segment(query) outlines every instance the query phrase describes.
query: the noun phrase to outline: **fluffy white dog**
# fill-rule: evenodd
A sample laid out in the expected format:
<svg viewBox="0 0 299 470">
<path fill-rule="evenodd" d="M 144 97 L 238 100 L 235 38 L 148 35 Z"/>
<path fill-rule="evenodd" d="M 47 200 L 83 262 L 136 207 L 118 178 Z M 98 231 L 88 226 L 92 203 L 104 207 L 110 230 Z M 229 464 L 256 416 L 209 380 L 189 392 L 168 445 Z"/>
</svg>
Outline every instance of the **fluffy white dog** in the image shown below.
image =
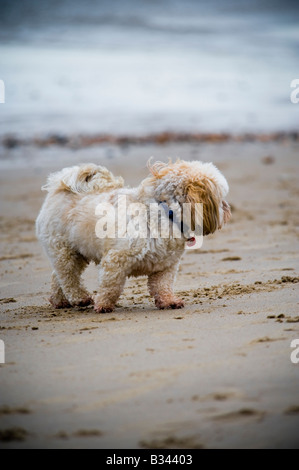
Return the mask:
<svg viewBox="0 0 299 470">
<path fill-rule="evenodd" d="M 161 309 L 183 307 L 183 301 L 174 295 L 173 286 L 180 259 L 188 239 L 192 241 L 189 234 L 196 229 L 195 211 L 191 211 L 191 227 L 187 227 L 187 231 L 181 229 L 181 237 L 170 236 L 166 238 L 161 236 L 155 238 L 151 236 L 119 238 L 116 226 L 116 235 L 104 238 L 97 236 L 96 227 L 98 221 L 97 210 L 98 205 L 108 204 L 116 208 L 120 197 L 125 197 L 127 205 L 134 203 L 143 204 L 145 208 L 144 217 L 150 214 L 150 204 L 160 204 L 167 216 L 168 225 L 173 227 L 179 219 L 177 210 L 187 203 L 193 208 L 197 203 L 201 203 L 203 208 L 203 235 L 213 233 L 230 219 L 230 207 L 224 199 L 228 192 L 228 185 L 226 179 L 212 163 L 179 160 L 168 164 L 159 162 L 149 165 L 150 175 L 135 188 L 125 188 L 122 177 L 115 177 L 104 167 L 88 164 L 66 168 L 49 176 L 47 184 L 43 187 L 48 193 L 36 222 L 37 236 L 45 249 L 53 267 L 50 303 L 56 308 L 63 308 L 71 306 L 84 306 L 94 303 L 94 308 L 97 313 L 111 312 L 123 290 L 127 276 L 147 275 L 150 295 L 154 297 L 156 306 Z M 99 283 L 98 292 L 93 299 L 81 283 L 81 274 L 91 260 L 99 265 Z M 134 216 L 128 212 L 124 217 L 128 222 Z"/>
</svg>

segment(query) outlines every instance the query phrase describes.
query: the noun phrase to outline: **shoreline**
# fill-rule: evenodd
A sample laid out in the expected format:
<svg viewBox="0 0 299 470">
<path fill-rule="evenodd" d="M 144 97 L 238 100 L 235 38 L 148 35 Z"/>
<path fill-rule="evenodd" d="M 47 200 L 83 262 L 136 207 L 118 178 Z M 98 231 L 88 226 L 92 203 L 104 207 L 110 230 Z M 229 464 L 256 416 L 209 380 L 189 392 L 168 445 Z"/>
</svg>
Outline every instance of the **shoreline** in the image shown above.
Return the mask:
<svg viewBox="0 0 299 470">
<path fill-rule="evenodd" d="M 53 133 L 39 137 L 32 137 L 24 139 L 13 134 L 7 134 L 0 138 L 3 147 L 7 149 L 23 146 L 49 147 L 53 145 L 78 149 L 92 146 L 105 144 L 122 145 L 144 145 L 148 144 L 163 145 L 173 143 L 216 143 L 237 142 L 241 143 L 256 142 L 266 143 L 269 142 L 276 142 L 281 143 L 290 141 L 295 142 L 299 142 L 299 131 L 281 131 L 262 133 L 254 133 L 248 132 L 237 134 L 221 132 L 203 133 L 190 133 L 165 131 L 142 135 L 132 135 L 134 134 L 122 135 L 101 133 L 95 134 L 63 134 Z"/>
</svg>

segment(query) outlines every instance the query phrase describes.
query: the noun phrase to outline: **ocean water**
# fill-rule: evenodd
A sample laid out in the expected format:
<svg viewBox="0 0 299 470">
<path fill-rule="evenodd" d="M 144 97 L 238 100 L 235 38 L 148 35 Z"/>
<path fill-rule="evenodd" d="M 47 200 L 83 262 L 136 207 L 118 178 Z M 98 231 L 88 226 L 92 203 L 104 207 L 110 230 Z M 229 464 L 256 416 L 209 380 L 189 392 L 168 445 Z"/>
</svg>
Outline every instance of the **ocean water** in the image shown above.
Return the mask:
<svg viewBox="0 0 299 470">
<path fill-rule="evenodd" d="M 145 134 L 167 130 L 195 132 L 262 132 L 299 129 L 299 104 L 293 104 L 290 99 L 292 79 L 299 78 L 299 1 L 187 0 L 59 0 L 0 0 L 0 77 L 5 83 L 5 103 L 0 105 L 0 135 L 32 136 L 53 133 L 80 133 Z"/>
</svg>

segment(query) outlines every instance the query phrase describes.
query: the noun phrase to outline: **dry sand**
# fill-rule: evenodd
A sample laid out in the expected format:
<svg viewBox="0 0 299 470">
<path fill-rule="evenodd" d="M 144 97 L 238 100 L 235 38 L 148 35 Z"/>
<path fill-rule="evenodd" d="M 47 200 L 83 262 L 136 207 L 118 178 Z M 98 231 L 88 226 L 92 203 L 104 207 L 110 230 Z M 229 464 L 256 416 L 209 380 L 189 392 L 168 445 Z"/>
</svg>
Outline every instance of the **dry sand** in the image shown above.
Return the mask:
<svg viewBox="0 0 299 470">
<path fill-rule="evenodd" d="M 291 362 L 291 340 L 299 338 L 298 259 L 298 157 L 299 143 L 288 140 L 284 142 L 270 142 L 201 144 L 131 145 L 115 146 L 108 144 L 77 150 L 52 146 L 45 148 L 25 146 L 1 150 L 1 309 L 0 338 L 5 341 L 6 363 L 0 366 L 0 447 L 11 448 L 91 447 L 100 448 L 262 448 L 299 447 L 299 365 Z M 114 313 L 102 315 L 95 314 L 92 308 L 53 310 L 48 303 L 51 270 L 47 259 L 35 238 L 34 223 L 44 196 L 40 188 L 49 172 L 78 162 L 91 161 L 108 166 L 112 171 L 123 176 L 128 184 L 137 184 L 146 173 L 145 162 L 151 155 L 164 161 L 168 156 L 213 161 L 224 173 L 230 184 L 229 200 L 233 209 L 233 220 L 220 232 L 205 238 L 202 250 L 185 252 L 176 283 L 176 290 L 185 300 L 186 306 L 183 310 L 157 311 L 146 292 L 146 278 L 129 281 Z M 97 270 L 91 265 L 84 276 L 91 292 L 97 288 Z"/>
</svg>

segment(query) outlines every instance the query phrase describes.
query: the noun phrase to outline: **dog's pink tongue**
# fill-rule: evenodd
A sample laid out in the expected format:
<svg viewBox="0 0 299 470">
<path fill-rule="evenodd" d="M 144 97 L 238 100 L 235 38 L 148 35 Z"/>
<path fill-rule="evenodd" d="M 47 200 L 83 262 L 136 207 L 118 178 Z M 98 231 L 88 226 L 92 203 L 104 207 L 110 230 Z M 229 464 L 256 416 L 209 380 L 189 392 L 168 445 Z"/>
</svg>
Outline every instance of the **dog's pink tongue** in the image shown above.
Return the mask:
<svg viewBox="0 0 299 470">
<path fill-rule="evenodd" d="M 192 237 L 188 239 L 187 242 L 186 242 L 189 247 L 194 246 L 196 242 L 196 241 L 195 237 Z"/>
</svg>

